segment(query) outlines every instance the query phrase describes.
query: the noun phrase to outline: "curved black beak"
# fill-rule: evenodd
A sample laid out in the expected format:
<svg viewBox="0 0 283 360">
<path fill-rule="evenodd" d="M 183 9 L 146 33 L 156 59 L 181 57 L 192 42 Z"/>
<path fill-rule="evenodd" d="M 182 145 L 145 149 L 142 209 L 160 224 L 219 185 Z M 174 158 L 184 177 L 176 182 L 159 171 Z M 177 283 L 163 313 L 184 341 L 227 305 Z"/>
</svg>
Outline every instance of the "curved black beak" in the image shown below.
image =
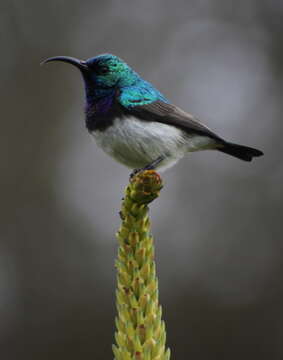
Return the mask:
<svg viewBox="0 0 283 360">
<path fill-rule="evenodd" d="M 49 62 L 55 61 L 59 61 L 63 62 L 68 63 L 76 67 L 82 71 L 86 71 L 89 69 L 85 61 L 80 60 L 72 57 L 64 56 L 55 56 L 57 57 L 52 57 L 48 58 L 42 62 L 41 63 L 40 65 L 43 65 Z"/>
</svg>

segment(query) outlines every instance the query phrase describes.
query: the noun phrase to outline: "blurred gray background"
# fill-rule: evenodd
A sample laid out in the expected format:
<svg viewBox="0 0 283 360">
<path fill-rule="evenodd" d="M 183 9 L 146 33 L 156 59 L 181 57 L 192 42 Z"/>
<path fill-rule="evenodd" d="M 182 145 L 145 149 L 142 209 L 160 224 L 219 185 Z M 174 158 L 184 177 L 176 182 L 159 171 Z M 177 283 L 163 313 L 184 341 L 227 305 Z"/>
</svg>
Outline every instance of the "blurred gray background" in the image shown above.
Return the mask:
<svg viewBox="0 0 283 360">
<path fill-rule="evenodd" d="M 40 60 L 55 55 L 67 55 L 85 59 L 108 51 L 122 57 L 144 77 L 158 87 L 175 104 L 196 115 L 226 139 L 263 149 L 265 156 L 249 164 L 213 151 L 194 153 L 164 174 L 165 187 L 160 197 L 151 208 L 161 302 L 167 327 L 168 343 L 173 352 L 172 359 L 283 359 L 282 333 L 283 327 L 282 187 L 283 165 L 282 160 L 283 2 L 274 0 L 215 1 L 211 0 L 161 1 L 85 1 L 63 0 L 38 1 L 2 0 L 0 6 L 1 64 L 1 130 L 0 153 L 1 158 L 0 299 L 0 352 L 5 360 L 28 359 L 111 359 L 115 316 L 115 275 L 114 262 L 117 246 L 114 234 L 119 225 L 118 212 L 124 187 L 127 183 L 129 170 L 115 163 L 98 148 L 85 129 L 83 111 L 83 88 L 79 72 L 72 67 L 58 63 L 39 68 Z"/>
</svg>

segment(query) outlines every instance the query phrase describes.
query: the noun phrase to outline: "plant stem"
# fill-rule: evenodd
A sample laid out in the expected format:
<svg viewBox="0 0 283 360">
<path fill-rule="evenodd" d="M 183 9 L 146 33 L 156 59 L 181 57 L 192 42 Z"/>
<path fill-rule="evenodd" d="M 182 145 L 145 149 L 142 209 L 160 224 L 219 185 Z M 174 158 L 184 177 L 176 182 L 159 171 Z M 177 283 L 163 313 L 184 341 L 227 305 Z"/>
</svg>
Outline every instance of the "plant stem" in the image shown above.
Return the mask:
<svg viewBox="0 0 283 360">
<path fill-rule="evenodd" d="M 153 171 L 145 171 L 134 176 L 125 190 L 125 197 L 122 203 L 121 215 L 122 223 L 117 234 L 119 243 L 118 258 L 116 262 L 117 274 L 117 287 L 116 300 L 118 315 L 116 319 L 116 329 L 115 337 L 117 345 L 113 345 L 113 350 L 116 360 L 170 360 L 170 350 L 165 348 L 166 337 L 165 324 L 161 319 L 162 311 L 158 301 L 158 283 L 155 270 L 153 237 L 150 232 L 150 223 L 148 213 L 148 204 L 159 196 L 162 185 L 162 181 L 159 175 Z"/>
</svg>

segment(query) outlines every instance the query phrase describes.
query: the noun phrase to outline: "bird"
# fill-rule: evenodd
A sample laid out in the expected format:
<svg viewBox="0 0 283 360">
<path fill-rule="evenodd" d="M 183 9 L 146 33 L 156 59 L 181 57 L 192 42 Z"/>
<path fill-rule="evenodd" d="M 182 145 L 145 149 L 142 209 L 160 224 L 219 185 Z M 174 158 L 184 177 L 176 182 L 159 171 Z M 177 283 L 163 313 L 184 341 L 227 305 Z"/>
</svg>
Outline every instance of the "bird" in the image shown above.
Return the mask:
<svg viewBox="0 0 283 360">
<path fill-rule="evenodd" d="M 76 58 L 67 56 L 58 56 L 47 58 L 42 64 L 57 61 L 68 63 L 79 69 L 84 81 L 85 95 L 85 118 L 86 128 L 93 137 L 100 148 L 114 159 L 133 170 L 132 175 L 143 170 L 154 170 L 163 171 L 173 166 L 188 153 L 203 150 L 216 150 L 248 162 L 255 157 L 263 156 L 263 152 L 257 149 L 226 141 L 192 115 L 173 104 L 149 82 L 145 80 L 124 61 L 117 56 L 110 54 L 102 54 L 85 60 L 80 60 Z"/>
</svg>

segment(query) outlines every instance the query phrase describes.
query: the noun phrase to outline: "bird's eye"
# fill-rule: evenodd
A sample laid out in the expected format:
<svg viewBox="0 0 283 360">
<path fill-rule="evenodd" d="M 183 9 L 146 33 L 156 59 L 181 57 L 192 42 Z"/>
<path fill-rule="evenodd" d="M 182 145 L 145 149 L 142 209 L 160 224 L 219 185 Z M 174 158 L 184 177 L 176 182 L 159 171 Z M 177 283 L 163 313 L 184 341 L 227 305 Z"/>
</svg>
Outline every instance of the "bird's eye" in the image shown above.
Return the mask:
<svg viewBox="0 0 283 360">
<path fill-rule="evenodd" d="M 99 69 L 99 74 L 105 74 L 109 72 L 109 68 L 106 66 L 104 66 Z"/>
</svg>

